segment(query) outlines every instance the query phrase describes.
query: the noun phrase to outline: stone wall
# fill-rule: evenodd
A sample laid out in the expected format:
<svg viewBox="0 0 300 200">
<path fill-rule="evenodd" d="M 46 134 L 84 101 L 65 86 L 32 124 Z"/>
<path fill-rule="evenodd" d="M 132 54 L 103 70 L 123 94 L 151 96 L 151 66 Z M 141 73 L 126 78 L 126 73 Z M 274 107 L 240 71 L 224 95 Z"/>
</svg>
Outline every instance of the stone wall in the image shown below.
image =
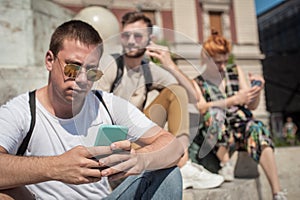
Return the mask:
<svg viewBox="0 0 300 200">
<path fill-rule="evenodd" d="M 29 90 L 37 88 L 47 83 L 47 72 L 44 66 L 44 57 L 49 45 L 50 37 L 55 28 L 64 21 L 71 19 L 74 15 L 73 13 L 50 1 L 44 0 L 0 0 L 0 44 L 1 42 L 0 51 L 0 104 L 2 104 L 12 97 Z"/>
</svg>

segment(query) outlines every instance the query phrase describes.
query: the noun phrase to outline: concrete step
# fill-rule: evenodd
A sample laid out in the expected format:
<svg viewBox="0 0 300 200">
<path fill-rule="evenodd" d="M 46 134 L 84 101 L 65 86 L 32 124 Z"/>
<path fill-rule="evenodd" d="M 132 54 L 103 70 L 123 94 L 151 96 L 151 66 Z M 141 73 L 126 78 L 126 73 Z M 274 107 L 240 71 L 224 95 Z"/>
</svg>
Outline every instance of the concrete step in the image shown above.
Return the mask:
<svg viewBox="0 0 300 200">
<path fill-rule="evenodd" d="M 201 190 L 199 189 L 190 189 L 184 190 L 183 195 L 183 200 L 257 200 L 262 199 L 258 188 L 259 182 L 258 184 L 259 179 L 236 179 L 232 182 L 226 182 L 222 184 L 219 188 Z"/>
<path fill-rule="evenodd" d="M 222 200 L 226 199 L 231 200 L 270 200 L 272 199 L 270 186 L 264 173 L 261 167 L 262 166 L 258 166 L 259 177 L 255 179 L 236 179 L 232 182 L 226 182 L 222 184 L 219 188 L 203 190 L 199 190 L 195 189 L 184 190 L 183 195 L 183 200 Z M 292 147 L 287 147 L 275 148 L 275 157 L 278 169 L 278 174 L 280 181 L 281 188 L 287 190 L 287 198 L 290 200 L 298 200 L 300 196 L 300 189 L 299 191 L 300 183 L 299 175 L 300 173 L 300 160 L 298 157 L 300 150 L 300 146 L 296 146 Z"/>
</svg>

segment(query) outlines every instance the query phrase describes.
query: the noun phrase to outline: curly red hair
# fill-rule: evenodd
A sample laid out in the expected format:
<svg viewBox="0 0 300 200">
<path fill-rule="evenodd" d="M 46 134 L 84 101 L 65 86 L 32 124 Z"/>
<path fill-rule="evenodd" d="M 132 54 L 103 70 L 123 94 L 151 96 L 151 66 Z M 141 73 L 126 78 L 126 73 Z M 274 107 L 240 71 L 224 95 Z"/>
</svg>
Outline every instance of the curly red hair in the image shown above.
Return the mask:
<svg viewBox="0 0 300 200">
<path fill-rule="evenodd" d="M 213 57 L 217 54 L 225 54 L 230 53 L 231 49 L 231 44 L 227 39 L 220 35 L 219 35 L 218 31 L 212 29 L 211 34 L 211 36 L 203 43 L 203 47 L 209 55 Z"/>
</svg>

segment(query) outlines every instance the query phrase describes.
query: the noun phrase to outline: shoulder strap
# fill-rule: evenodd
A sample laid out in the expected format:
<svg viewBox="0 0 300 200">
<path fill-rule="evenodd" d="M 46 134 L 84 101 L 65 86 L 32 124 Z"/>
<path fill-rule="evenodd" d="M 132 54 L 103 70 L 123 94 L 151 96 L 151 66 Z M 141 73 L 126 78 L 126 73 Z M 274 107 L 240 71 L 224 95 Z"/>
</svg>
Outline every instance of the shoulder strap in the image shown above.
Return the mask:
<svg viewBox="0 0 300 200">
<path fill-rule="evenodd" d="M 124 69 L 124 65 L 123 56 L 117 53 L 115 54 L 111 54 L 114 58 L 116 62 L 117 66 L 117 72 L 116 77 L 112 85 L 110 92 L 112 93 L 116 87 L 120 84 Z"/>
<path fill-rule="evenodd" d="M 97 90 L 93 90 L 93 92 L 97 97 L 103 105 L 108 113 L 112 123 L 112 125 L 115 125 L 114 121 L 105 103 L 102 97 L 102 93 L 101 92 Z"/>
<path fill-rule="evenodd" d="M 147 92 L 151 90 L 151 85 L 152 87 L 153 80 L 149 65 L 149 61 L 143 60 L 142 61 L 142 66 L 144 74 L 146 87 L 147 91 Z"/>
<path fill-rule="evenodd" d="M 27 134 L 19 148 L 17 152 L 17 155 L 23 155 L 25 152 L 29 143 L 35 124 L 36 118 L 36 111 L 35 94 L 36 90 L 33 91 L 29 92 L 29 102 L 31 115 L 31 119 L 30 128 Z"/>
<path fill-rule="evenodd" d="M 150 69 L 149 65 L 149 61 L 143 60 L 142 61 L 142 67 L 144 75 L 145 81 L 146 92 L 146 96 L 144 101 L 143 103 L 143 107 L 144 109 L 147 99 L 148 93 L 151 89 L 153 81 L 152 75 Z"/>
</svg>

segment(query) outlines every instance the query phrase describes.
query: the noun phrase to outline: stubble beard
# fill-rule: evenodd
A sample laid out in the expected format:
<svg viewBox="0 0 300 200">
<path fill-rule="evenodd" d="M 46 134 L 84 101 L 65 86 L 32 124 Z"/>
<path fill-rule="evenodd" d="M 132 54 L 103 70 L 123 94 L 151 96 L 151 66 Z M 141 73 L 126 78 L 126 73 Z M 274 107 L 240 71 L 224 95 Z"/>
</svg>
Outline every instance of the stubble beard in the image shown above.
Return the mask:
<svg viewBox="0 0 300 200">
<path fill-rule="evenodd" d="M 139 58 L 143 56 L 146 50 L 145 48 L 141 49 L 140 49 L 134 54 L 130 54 L 129 52 L 131 51 L 127 52 L 126 53 L 125 48 L 123 48 L 123 53 L 126 57 L 131 58 Z"/>
</svg>

